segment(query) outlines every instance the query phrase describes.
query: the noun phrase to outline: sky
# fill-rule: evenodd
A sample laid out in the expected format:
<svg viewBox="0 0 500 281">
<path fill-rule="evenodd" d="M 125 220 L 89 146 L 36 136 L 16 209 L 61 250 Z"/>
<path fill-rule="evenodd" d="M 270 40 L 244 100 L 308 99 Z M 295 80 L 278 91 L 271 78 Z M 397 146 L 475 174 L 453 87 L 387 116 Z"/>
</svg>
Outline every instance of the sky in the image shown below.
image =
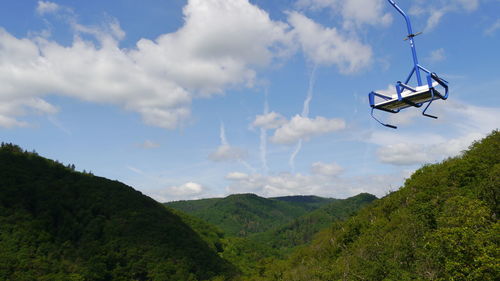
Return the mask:
<svg viewBox="0 0 500 281">
<path fill-rule="evenodd" d="M 27 150 L 109 179 L 120 181 L 161 202 L 224 196 L 236 193 L 253 193 L 267 197 L 301 194 L 343 198 L 366 192 L 381 196 L 398 189 L 415 170 L 427 163 L 435 163 L 460 154 L 474 141 L 484 137 L 500 125 L 500 15 L 500 0 L 476 0 L 396 1 L 411 18 L 414 32 L 423 31 L 414 39 L 420 64 L 450 82 L 449 100 L 436 100 L 428 111 L 440 119 L 423 118 L 420 108 L 408 108 L 397 114 L 376 112 L 377 117 L 398 126 L 397 130 L 383 127 L 370 117 L 368 93 L 372 91 L 393 92 L 396 81 L 405 80 L 413 65 L 404 20 L 386 0 L 116 0 L 60 1 L 0 0 L 0 141 L 16 143 Z"/>
</svg>

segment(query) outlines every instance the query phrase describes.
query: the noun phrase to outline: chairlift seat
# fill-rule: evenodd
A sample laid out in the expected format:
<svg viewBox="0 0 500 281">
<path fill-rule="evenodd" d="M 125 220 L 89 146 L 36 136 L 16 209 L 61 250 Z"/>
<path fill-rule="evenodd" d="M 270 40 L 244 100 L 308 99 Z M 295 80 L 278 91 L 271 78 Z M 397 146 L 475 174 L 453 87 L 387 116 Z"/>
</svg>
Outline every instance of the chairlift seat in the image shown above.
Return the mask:
<svg viewBox="0 0 500 281">
<path fill-rule="evenodd" d="M 393 94 L 390 98 L 386 100 L 384 99 L 374 105 L 373 108 L 377 109 L 391 112 L 398 111 L 405 108 L 412 106 L 420 106 L 424 103 L 433 100 L 442 98 L 441 93 L 434 88 L 438 86 L 438 82 L 432 82 L 432 89 L 427 85 L 420 86 L 416 87 L 414 91 L 406 89 L 401 92 L 401 98 L 400 100 L 397 94 Z"/>
<path fill-rule="evenodd" d="M 405 19 L 408 34 L 405 38 L 405 41 L 409 41 L 413 60 L 413 68 L 403 84 L 400 80 L 395 84 L 397 95 L 387 95 L 371 91 L 368 95 L 372 118 L 384 126 L 395 129 L 398 127 L 382 122 L 374 116 L 374 110 L 376 109 L 392 113 L 399 113 L 402 109 L 410 107 L 421 107 L 426 104 L 422 112 L 423 117 L 424 116 L 436 119 L 439 117 L 425 113 L 433 101 L 439 99 L 446 100 L 448 97 L 449 86 L 447 81 L 439 77 L 433 72 L 426 69 L 418 63 L 417 54 L 414 39 L 415 36 L 422 32 L 413 33 L 410 20 L 407 14 L 392 0 L 387 0 Z M 408 84 L 415 73 L 417 86 L 413 87 Z M 427 74 L 427 81 L 422 81 L 421 71 Z M 444 90 L 443 94 L 436 89 L 436 85 Z"/>
</svg>

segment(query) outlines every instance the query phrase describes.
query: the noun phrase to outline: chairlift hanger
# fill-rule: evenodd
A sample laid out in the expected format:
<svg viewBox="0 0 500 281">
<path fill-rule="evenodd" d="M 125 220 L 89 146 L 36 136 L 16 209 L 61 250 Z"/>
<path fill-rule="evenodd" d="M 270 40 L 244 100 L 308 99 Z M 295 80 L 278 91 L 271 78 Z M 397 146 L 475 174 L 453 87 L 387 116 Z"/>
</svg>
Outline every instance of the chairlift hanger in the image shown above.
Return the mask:
<svg viewBox="0 0 500 281">
<path fill-rule="evenodd" d="M 376 121 L 385 126 L 396 130 L 396 126 L 382 122 L 373 115 L 375 109 L 391 113 L 398 113 L 403 109 L 410 107 L 414 107 L 419 108 L 427 103 L 422 113 L 424 116 L 437 119 L 438 117 L 425 113 L 432 102 L 437 99 L 447 100 L 448 96 L 448 82 L 433 72 L 431 72 L 419 64 L 414 41 L 414 37 L 422 33 L 422 32 L 413 33 L 411 23 L 409 18 L 403 10 L 392 0 L 387 0 L 405 19 L 407 27 L 408 33 L 404 40 L 409 41 L 412 53 L 413 61 L 413 67 L 405 82 L 397 81 L 395 86 L 397 94 L 390 96 L 373 91 L 369 93 L 369 101 L 371 108 L 371 115 Z M 417 82 L 417 86 L 412 86 L 408 84 L 415 73 Z M 421 70 L 426 74 L 426 84 L 422 83 Z M 435 88 L 439 86 L 445 90 L 443 95 Z"/>
</svg>

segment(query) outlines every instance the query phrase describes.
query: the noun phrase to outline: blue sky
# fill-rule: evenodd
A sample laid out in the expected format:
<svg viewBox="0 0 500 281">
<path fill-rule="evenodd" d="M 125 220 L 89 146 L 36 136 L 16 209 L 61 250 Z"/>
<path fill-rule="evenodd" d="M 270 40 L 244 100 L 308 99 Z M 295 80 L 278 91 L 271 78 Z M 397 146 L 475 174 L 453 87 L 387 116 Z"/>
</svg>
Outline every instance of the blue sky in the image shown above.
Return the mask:
<svg viewBox="0 0 500 281">
<path fill-rule="evenodd" d="M 254 0 L 194 0 L 32 1 L 2 0 L 0 4 L 0 139 L 48 157 L 107 178 L 119 180 L 160 201 L 223 196 L 228 194 L 250 192 L 265 196 L 305 194 L 342 198 L 366 191 L 380 196 L 398 188 L 413 171 L 425 163 L 433 163 L 458 154 L 500 125 L 500 74 L 498 70 L 500 42 L 500 0 L 482 0 L 399 1 L 400 6 L 411 15 L 414 31 L 424 31 L 415 38 L 420 64 L 450 81 L 450 98 L 446 101 L 436 101 L 429 111 L 439 116 L 438 120 L 422 117 L 420 109 L 410 108 L 392 116 L 379 112 L 378 116 L 399 126 L 397 130 L 382 127 L 370 117 L 367 95 L 372 90 L 393 91 L 395 81 L 406 79 L 412 64 L 403 18 L 384 0 Z"/>
</svg>

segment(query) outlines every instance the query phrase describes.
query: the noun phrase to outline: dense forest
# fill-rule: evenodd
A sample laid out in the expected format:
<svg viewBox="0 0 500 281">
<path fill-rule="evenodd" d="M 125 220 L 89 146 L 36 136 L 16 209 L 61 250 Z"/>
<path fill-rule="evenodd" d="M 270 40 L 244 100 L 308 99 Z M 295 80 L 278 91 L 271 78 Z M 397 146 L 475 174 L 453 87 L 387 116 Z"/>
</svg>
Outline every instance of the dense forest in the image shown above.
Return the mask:
<svg viewBox="0 0 500 281">
<path fill-rule="evenodd" d="M 256 281 L 269 280 L 304 281 L 339 280 L 500 280 L 500 225 L 498 221 L 499 211 L 500 179 L 500 132 L 494 131 L 490 136 L 474 144 L 460 156 L 446 160 L 439 164 L 426 165 L 418 170 L 407 180 L 402 188 L 371 204 L 347 220 L 334 223 L 318 235 L 309 246 L 302 248 L 295 252 L 287 259 L 270 263 L 257 274 L 247 279 Z"/>
<path fill-rule="evenodd" d="M 207 229 L 211 229 L 209 243 L 213 245 L 215 240 L 219 246 L 219 255 L 236 265 L 245 275 L 252 275 L 262 270 L 263 265 L 273 260 L 285 257 L 297 247 L 308 243 L 317 232 L 335 221 L 347 218 L 364 206 L 377 198 L 370 194 L 363 193 L 347 199 L 324 198 L 315 196 L 290 196 L 270 198 L 265 198 L 252 194 L 241 194 L 233 195 L 223 198 L 217 198 L 171 202 L 164 204 L 180 213 L 189 214 L 190 219 L 186 220 L 195 230 L 199 229 L 202 237 L 206 236 Z M 198 221 L 193 221 L 194 217 L 203 220 L 216 226 L 223 231 L 219 232 L 212 228 L 200 227 Z M 218 236 L 218 240 L 213 238 Z"/>
<path fill-rule="evenodd" d="M 263 198 L 253 194 L 240 194 L 221 198 L 174 202 L 161 204 L 121 183 L 75 171 L 72 165 L 66 166 L 10 144 L 2 144 L 0 151 L 0 280 L 232 280 L 239 281 L 406 280 L 500 280 L 500 225 L 498 221 L 500 185 L 500 133 L 496 130 L 486 138 L 473 144 L 459 156 L 421 167 L 397 190 L 380 199 L 366 193 L 342 200 L 309 196 L 295 196 Z"/>
<path fill-rule="evenodd" d="M 254 194 L 237 194 L 222 198 L 217 198 L 171 202 L 164 204 L 170 207 L 192 215 L 219 227 L 228 235 L 244 237 L 255 233 L 259 233 L 280 225 L 284 223 L 292 222 L 294 219 L 336 199 L 323 198 L 314 196 L 266 198 L 260 197 Z"/>
<path fill-rule="evenodd" d="M 231 280 L 237 270 L 216 254 L 215 245 L 210 246 L 202 238 L 177 216 L 155 201 L 124 184 L 73 170 L 73 166 L 67 166 L 41 157 L 34 153 L 25 152 L 15 145 L 3 144 L 0 150 L 0 280 L 187 280 Z"/>
</svg>

